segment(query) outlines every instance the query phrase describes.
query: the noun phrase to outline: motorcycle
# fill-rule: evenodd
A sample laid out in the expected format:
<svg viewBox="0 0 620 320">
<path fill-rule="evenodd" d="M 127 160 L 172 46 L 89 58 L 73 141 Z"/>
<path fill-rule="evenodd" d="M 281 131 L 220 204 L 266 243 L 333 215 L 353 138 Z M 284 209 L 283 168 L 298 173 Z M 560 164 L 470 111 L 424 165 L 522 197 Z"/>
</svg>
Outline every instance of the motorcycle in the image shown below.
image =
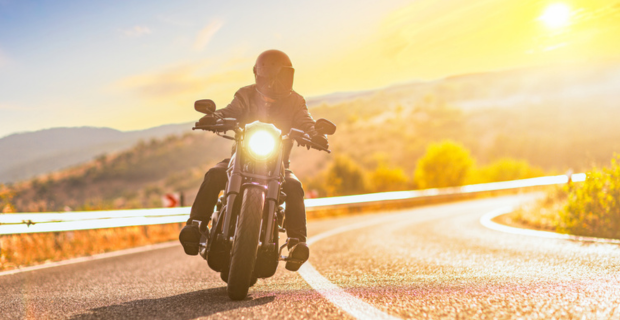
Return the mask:
<svg viewBox="0 0 620 320">
<path fill-rule="evenodd" d="M 279 246 L 279 233 L 287 232 L 284 228 L 284 203 L 286 196 L 282 191 L 282 186 L 285 181 L 285 169 L 283 161 L 283 148 L 286 140 L 291 140 L 301 146 L 331 153 L 331 151 L 313 142 L 307 133 L 293 128 L 286 136 L 272 124 L 256 121 L 241 127 L 235 118 L 218 119 L 214 124 L 202 124 L 198 121 L 193 129 L 210 131 L 222 137 L 236 142 L 236 149 L 230 160 L 227 171 L 228 180 L 223 194 L 219 198 L 211 220 L 210 232 L 203 232 L 199 245 L 200 256 L 205 259 L 212 270 L 219 272 L 222 280 L 226 282 L 228 295 L 233 300 L 241 300 L 246 298 L 249 288 L 255 284 L 258 278 L 268 278 L 274 275 L 281 260 L 298 267 L 304 262 L 282 255 L 283 248 L 294 245 L 300 241 L 290 237 L 283 245 Z M 336 127 L 332 122 L 324 119 L 316 120 L 315 130 L 320 134 L 331 135 L 335 133 Z M 210 100 L 198 100 L 195 104 L 195 111 L 210 115 L 215 111 L 215 103 Z M 191 222 L 201 230 L 199 221 L 195 220 Z M 234 136 L 227 135 L 228 131 L 234 132 Z"/>
</svg>

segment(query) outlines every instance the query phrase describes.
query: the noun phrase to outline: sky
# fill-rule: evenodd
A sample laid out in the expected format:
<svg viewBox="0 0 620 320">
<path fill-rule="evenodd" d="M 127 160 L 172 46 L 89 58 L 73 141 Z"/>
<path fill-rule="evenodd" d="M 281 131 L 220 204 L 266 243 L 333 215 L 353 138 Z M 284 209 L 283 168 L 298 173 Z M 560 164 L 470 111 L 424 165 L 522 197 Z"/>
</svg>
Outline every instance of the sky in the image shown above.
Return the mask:
<svg viewBox="0 0 620 320">
<path fill-rule="evenodd" d="M 193 109 L 194 100 L 212 98 L 220 108 L 229 103 L 238 88 L 253 83 L 252 67 L 257 56 L 264 50 L 279 48 L 290 56 L 296 70 L 294 89 L 306 97 L 345 91 L 367 90 L 415 80 L 431 80 L 464 73 L 483 72 L 552 64 L 620 58 L 620 0 L 427 0 L 407 1 L 403 0 L 223 1 L 59 1 L 0 0 L 0 137 L 14 133 L 54 127 L 90 126 L 134 130 L 172 123 L 189 122 L 200 117 Z"/>
</svg>

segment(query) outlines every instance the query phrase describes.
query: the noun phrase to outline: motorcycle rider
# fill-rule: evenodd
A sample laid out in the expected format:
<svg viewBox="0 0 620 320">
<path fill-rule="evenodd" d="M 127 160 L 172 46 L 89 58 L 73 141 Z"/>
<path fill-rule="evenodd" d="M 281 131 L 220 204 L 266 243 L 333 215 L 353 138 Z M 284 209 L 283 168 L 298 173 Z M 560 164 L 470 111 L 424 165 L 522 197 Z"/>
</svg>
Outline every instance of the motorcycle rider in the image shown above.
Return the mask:
<svg viewBox="0 0 620 320">
<path fill-rule="evenodd" d="M 300 129 L 309 134 L 313 142 L 328 148 L 327 137 L 317 132 L 314 128 L 315 123 L 306 106 L 304 98 L 292 89 L 294 69 L 288 56 L 283 52 L 276 50 L 268 50 L 259 55 L 253 68 L 255 84 L 244 87 L 237 91 L 232 102 L 228 106 L 200 119 L 199 124 L 214 124 L 218 118 L 234 118 L 238 120 L 241 127 L 256 120 L 273 124 L 285 134 L 292 128 Z M 207 172 L 191 209 L 191 214 L 186 226 L 180 232 L 179 238 L 187 255 L 197 255 L 200 236 L 200 232 L 196 226 L 191 224 L 193 220 L 201 220 L 201 229 L 205 230 L 218 199 L 219 191 L 224 190 L 227 179 L 226 170 L 230 159 L 225 159 Z M 288 237 L 298 239 L 300 242 L 289 248 L 289 256 L 305 262 L 309 256 L 309 249 L 306 243 L 306 219 L 303 188 L 301 183 L 289 168 L 289 157 L 293 144 L 290 140 L 284 148 L 285 181 L 281 189 L 286 194 L 285 225 Z"/>
</svg>

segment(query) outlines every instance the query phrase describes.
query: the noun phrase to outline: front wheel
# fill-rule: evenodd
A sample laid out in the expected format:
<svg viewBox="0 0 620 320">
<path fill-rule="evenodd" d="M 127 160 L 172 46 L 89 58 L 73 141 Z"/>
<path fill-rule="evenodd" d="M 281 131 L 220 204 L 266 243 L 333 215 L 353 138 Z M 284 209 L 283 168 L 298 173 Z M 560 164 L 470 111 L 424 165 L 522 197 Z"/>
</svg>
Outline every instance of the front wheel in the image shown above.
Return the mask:
<svg viewBox="0 0 620 320">
<path fill-rule="evenodd" d="M 228 277 L 228 295 L 233 300 L 242 300 L 246 298 L 251 282 L 257 255 L 260 233 L 260 225 L 262 216 L 264 200 L 264 192 L 257 188 L 248 188 L 244 190 L 243 200 L 233 244 L 231 262 Z"/>
</svg>

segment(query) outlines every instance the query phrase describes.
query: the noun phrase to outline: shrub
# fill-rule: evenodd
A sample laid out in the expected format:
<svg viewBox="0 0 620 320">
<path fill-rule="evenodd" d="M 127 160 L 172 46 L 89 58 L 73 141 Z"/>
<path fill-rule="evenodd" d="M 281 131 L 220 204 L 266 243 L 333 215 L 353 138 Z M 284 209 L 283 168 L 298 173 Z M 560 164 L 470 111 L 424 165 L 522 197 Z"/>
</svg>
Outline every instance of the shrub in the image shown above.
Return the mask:
<svg viewBox="0 0 620 320">
<path fill-rule="evenodd" d="M 616 155 L 611 162 L 611 168 L 594 169 L 588 172 L 586 180 L 583 184 L 573 186 L 570 191 L 567 203 L 560 215 L 560 219 L 559 231 L 562 232 L 580 235 L 614 238 L 620 237 L 620 156 Z"/>
<path fill-rule="evenodd" d="M 15 212 L 15 210 L 11 202 L 14 196 L 14 191 L 9 187 L 3 184 L 0 184 L 0 213 L 10 213 Z"/>
<path fill-rule="evenodd" d="M 481 183 L 506 181 L 530 178 L 544 176 L 545 172 L 540 168 L 532 166 L 525 160 L 517 160 L 508 158 L 504 158 L 496 161 L 488 165 L 473 170 L 469 180 L 470 183 Z"/>
<path fill-rule="evenodd" d="M 373 191 L 378 192 L 395 191 L 406 190 L 408 185 L 408 178 L 406 174 L 402 168 L 390 168 L 383 164 L 378 166 L 376 170 L 370 175 L 370 184 L 369 188 Z"/>
<path fill-rule="evenodd" d="M 363 171 L 357 164 L 347 157 L 342 156 L 338 156 L 328 170 L 326 176 L 326 187 L 328 196 L 346 195 L 357 194 L 365 192 L 364 175 Z"/>
<path fill-rule="evenodd" d="M 417 163 L 414 173 L 414 182 L 418 188 L 422 189 L 427 188 L 436 188 L 458 186 L 463 184 L 468 174 L 474 163 L 474 161 L 470 155 L 469 151 L 460 144 L 452 141 L 445 141 L 443 142 L 429 145 L 425 154 Z"/>
</svg>

